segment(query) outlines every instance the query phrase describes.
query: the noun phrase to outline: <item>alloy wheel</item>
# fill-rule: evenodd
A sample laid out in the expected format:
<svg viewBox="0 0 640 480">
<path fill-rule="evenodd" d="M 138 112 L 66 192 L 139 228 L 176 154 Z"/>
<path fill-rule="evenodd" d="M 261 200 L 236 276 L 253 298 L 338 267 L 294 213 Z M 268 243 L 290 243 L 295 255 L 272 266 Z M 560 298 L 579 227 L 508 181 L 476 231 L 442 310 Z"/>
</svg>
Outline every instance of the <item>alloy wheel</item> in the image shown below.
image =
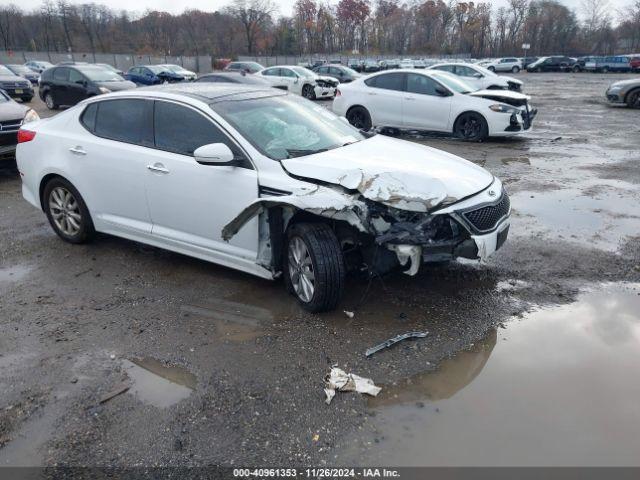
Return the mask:
<svg viewBox="0 0 640 480">
<path fill-rule="evenodd" d="M 82 224 L 82 217 L 80 211 L 80 207 L 76 199 L 70 191 L 63 187 L 56 187 L 51 192 L 49 198 L 49 209 L 54 222 L 57 228 L 66 235 L 72 237 L 76 235 L 80 232 Z"/>
<path fill-rule="evenodd" d="M 470 139 L 477 138 L 479 134 L 481 129 L 481 125 L 479 121 L 474 117 L 464 117 L 460 122 L 459 129 L 461 136 L 466 139 Z"/>
<path fill-rule="evenodd" d="M 48 109 L 54 109 L 55 106 L 52 95 L 49 92 L 45 97 L 45 103 Z"/>
<path fill-rule="evenodd" d="M 302 301 L 308 303 L 313 299 L 315 288 L 315 275 L 311 256 L 307 247 L 303 240 L 299 237 L 293 237 L 289 243 L 288 260 L 288 266 L 291 283 L 296 294 Z"/>
</svg>

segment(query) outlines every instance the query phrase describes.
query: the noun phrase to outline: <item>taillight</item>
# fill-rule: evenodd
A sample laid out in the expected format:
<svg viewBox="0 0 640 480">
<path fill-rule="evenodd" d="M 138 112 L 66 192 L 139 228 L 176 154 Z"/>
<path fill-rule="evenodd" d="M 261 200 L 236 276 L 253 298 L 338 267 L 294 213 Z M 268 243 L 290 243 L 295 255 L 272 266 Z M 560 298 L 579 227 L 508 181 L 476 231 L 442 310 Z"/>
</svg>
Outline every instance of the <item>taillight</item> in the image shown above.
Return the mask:
<svg viewBox="0 0 640 480">
<path fill-rule="evenodd" d="M 339 89 L 336 89 L 335 97 L 341 96 L 341 93 Z"/>
<path fill-rule="evenodd" d="M 23 143 L 28 142 L 34 139 L 36 135 L 36 132 L 28 130 L 20 129 L 18 132 L 17 139 L 18 143 Z"/>
</svg>

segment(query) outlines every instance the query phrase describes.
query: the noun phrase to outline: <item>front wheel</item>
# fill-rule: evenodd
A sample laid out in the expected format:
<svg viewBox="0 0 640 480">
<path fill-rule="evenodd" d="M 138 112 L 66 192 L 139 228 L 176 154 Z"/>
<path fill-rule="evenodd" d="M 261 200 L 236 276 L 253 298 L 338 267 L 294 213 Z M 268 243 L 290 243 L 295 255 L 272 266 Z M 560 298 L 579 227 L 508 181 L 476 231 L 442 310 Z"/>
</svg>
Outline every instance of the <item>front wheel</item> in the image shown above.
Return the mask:
<svg viewBox="0 0 640 480">
<path fill-rule="evenodd" d="M 76 244 L 84 243 L 94 237 L 95 231 L 90 214 L 82 197 L 72 184 L 61 178 L 55 178 L 46 184 L 43 194 L 43 206 L 48 219 L 53 229 L 59 237 L 68 242 Z"/>
<path fill-rule="evenodd" d="M 297 299 L 304 309 L 310 312 L 319 312 L 335 309 L 343 295 L 345 279 L 345 268 L 343 255 L 339 241 L 332 229 L 325 223 L 298 223 L 288 229 L 286 252 L 283 266 L 285 281 L 287 288 Z"/>
<path fill-rule="evenodd" d="M 47 108 L 51 110 L 55 110 L 58 109 L 59 105 L 55 102 L 53 95 L 49 92 L 47 92 L 44 99 L 46 104 Z"/>
<path fill-rule="evenodd" d="M 625 101 L 626 105 L 630 108 L 640 108 L 640 89 L 636 89 L 638 90 L 631 91 L 627 96 Z"/>
<path fill-rule="evenodd" d="M 495 72 L 495 67 L 491 66 L 487 68 L 489 69 L 488 70 L 492 71 L 490 72 Z"/>
<path fill-rule="evenodd" d="M 302 96 L 310 100 L 315 100 L 316 98 L 315 90 L 313 86 L 307 84 L 303 86 L 302 92 Z"/>
<path fill-rule="evenodd" d="M 365 108 L 360 106 L 357 106 L 352 108 L 347 112 L 346 117 L 349 123 L 359 130 L 367 131 L 372 128 L 372 122 L 371 117 L 369 113 Z"/>
<path fill-rule="evenodd" d="M 488 126 L 486 120 L 480 114 L 473 112 L 467 112 L 469 113 L 464 113 L 456 120 L 453 131 L 455 137 L 468 141 L 484 141 L 488 136 Z"/>
</svg>

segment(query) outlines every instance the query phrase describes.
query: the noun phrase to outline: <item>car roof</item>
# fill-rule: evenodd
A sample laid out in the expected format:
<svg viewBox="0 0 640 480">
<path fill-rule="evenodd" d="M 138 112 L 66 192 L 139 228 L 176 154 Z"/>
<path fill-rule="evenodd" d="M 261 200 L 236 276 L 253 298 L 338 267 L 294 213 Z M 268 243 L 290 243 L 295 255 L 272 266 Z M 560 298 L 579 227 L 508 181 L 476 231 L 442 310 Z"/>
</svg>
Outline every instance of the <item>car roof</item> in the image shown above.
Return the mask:
<svg viewBox="0 0 640 480">
<path fill-rule="evenodd" d="M 128 96 L 151 97 L 158 97 L 158 94 L 168 94 L 167 98 L 174 96 L 185 96 L 209 104 L 224 101 L 234 101 L 255 99 L 276 96 L 283 96 L 288 95 L 286 91 L 281 90 L 269 87 L 264 87 L 239 84 L 191 83 L 174 83 L 145 87 L 109 94 L 109 97 Z M 106 98 L 103 96 L 93 97 L 96 98 Z"/>
</svg>

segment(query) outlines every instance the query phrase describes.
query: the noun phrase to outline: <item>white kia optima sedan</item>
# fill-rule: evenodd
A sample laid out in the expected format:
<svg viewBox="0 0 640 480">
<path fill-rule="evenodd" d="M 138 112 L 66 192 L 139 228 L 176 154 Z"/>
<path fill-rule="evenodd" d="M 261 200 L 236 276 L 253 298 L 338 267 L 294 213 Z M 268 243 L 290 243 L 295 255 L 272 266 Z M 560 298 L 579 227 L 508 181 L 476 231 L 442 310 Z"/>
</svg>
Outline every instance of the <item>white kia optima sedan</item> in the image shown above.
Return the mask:
<svg viewBox="0 0 640 480">
<path fill-rule="evenodd" d="M 455 258 L 484 259 L 501 247 L 508 235 L 510 203 L 500 181 L 482 168 L 457 156 L 418 144 L 379 135 L 366 135 L 315 103 L 280 90 L 253 86 L 181 83 L 102 95 L 85 101 L 49 119 L 29 123 L 20 130 L 17 157 L 25 199 L 45 213 L 55 233 L 66 242 L 81 243 L 90 240 L 96 231 L 116 235 L 220 264 L 272 280 L 282 276 L 288 288 L 308 311 L 332 310 L 340 301 L 347 271 L 364 270 L 377 275 L 397 268 L 414 275 L 424 262 L 451 260 Z"/>
<path fill-rule="evenodd" d="M 454 75 L 436 70 L 396 70 L 374 74 L 339 87 L 333 106 L 334 113 L 344 117 L 358 129 L 369 130 L 373 127 L 389 127 L 399 129 L 444 132 L 469 141 L 481 141 L 491 136 L 512 136 L 528 130 L 537 111 L 529 105 L 530 96 L 507 90 L 478 90 Z"/>
</svg>

